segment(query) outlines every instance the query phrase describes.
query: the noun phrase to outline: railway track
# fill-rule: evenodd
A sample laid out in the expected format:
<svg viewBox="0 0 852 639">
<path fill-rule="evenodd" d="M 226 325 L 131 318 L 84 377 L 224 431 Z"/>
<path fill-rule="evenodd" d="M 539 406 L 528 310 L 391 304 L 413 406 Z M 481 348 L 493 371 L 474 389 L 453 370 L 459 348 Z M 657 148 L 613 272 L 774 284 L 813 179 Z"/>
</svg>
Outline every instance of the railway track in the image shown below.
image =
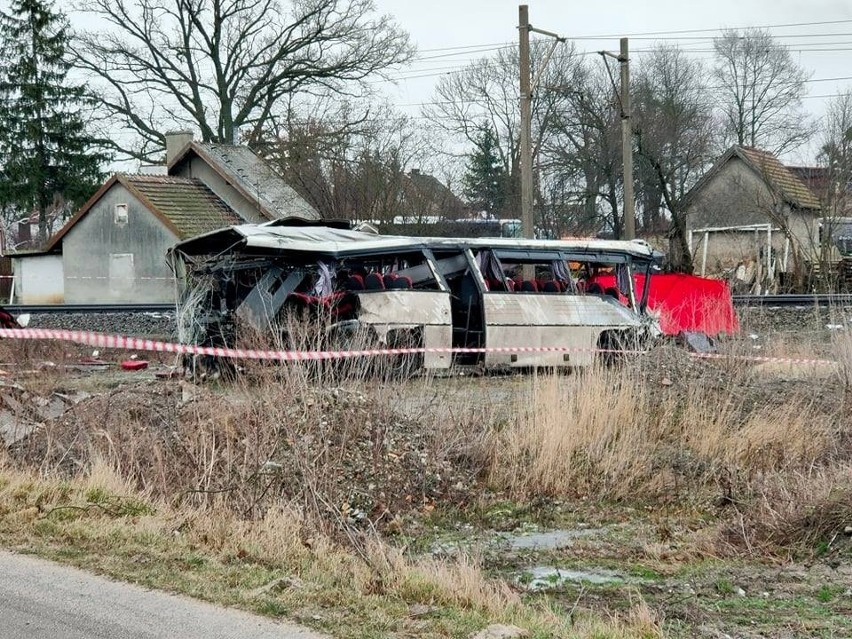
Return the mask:
<svg viewBox="0 0 852 639">
<path fill-rule="evenodd" d="M 803 307 L 826 306 L 852 306 L 852 294 L 783 294 L 779 295 L 733 295 L 733 303 L 738 306 L 755 307 L 759 306 L 770 307 Z"/>
<path fill-rule="evenodd" d="M 166 303 L 148 303 L 146 304 L 56 304 L 34 305 L 6 305 L 2 307 L 13 315 L 30 314 L 98 314 L 125 313 L 166 313 L 175 311 L 175 305 Z"/>
<path fill-rule="evenodd" d="M 34 305 L 5 305 L 5 309 L 14 315 L 28 314 L 99 314 L 122 313 L 175 313 L 175 305 L 168 303 L 148 303 L 146 304 L 56 304 Z M 775 307 L 852 306 L 852 294 L 783 294 L 779 295 L 733 295 L 733 302 L 736 306 L 753 307 Z"/>
</svg>

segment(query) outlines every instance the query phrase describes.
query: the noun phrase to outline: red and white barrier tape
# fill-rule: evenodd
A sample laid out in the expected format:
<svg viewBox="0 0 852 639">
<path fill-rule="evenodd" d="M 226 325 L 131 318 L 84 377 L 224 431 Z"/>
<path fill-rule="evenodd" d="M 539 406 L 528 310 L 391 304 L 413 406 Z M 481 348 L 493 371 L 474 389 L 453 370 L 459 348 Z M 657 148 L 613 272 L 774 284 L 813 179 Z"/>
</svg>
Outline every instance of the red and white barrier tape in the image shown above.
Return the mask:
<svg viewBox="0 0 852 639">
<path fill-rule="evenodd" d="M 423 354 L 478 353 L 599 353 L 643 354 L 647 351 L 608 350 L 604 349 L 584 349 L 560 347 L 499 347 L 477 348 L 397 348 L 317 351 L 296 351 L 252 349 L 190 345 L 117 335 L 113 335 L 84 331 L 75 331 L 51 329 L 0 329 L 0 337 L 27 340 L 52 340 L 72 342 L 100 348 L 201 355 L 240 359 L 295 361 L 326 360 L 389 355 Z"/>
<path fill-rule="evenodd" d="M 810 358 L 788 358 L 763 356 L 740 355 L 712 353 L 689 353 L 690 356 L 700 359 L 729 359 L 764 363 L 768 362 L 773 363 L 805 364 L 826 365 L 836 365 L 838 362 L 834 360 Z"/>
<path fill-rule="evenodd" d="M 634 355 L 647 354 L 642 350 L 598 349 L 584 349 L 561 347 L 494 347 L 472 348 L 398 348 L 316 351 L 290 351 L 201 346 L 85 331 L 75 331 L 52 329 L 0 329 L 0 338 L 28 340 L 51 340 L 71 342 L 101 348 L 200 355 L 239 359 L 290 361 L 332 360 L 349 358 L 415 354 L 490 353 L 614 353 Z M 702 359 L 734 359 L 744 361 L 828 365 L 836 364 L 834 360 L 785 358 L 759 356 L 689 353 L 694 357 Z"/>
</svg>

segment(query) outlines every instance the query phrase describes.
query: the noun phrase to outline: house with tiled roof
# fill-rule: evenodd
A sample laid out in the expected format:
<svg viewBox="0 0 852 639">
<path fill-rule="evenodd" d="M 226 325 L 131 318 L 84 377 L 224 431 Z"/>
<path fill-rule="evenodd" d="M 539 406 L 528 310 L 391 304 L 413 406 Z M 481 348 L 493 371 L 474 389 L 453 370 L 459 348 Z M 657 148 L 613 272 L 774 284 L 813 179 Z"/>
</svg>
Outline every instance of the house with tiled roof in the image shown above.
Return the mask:
<svg viewBox="0 0 852 639">
<path fill-rule="evenodd" d="M 770 266 L 766 269 L 789 271 L 798 263 L 814 259 L 819 250 L 819 226 L 822 210 L 820 199 L 801 178 L 799 173 L 786 166 L 773 154 L 752 147 L 733 146 L 717 160 L 711 168 L 688 193 L 681 204 L 692 240 L 693 259 L 708 272 L 721 272 L 747 262 Z"/>
<path fill-rule="evenodd" d="M 200 179 L 245 221 L 257 223 L 292 217 L 313 220 L 321 219 L 319 213 L 261 158 L 246 146 L 195 142 L 190 133 L 173 133 L 167 143 L 168 175 Z"/>
<path fill-rule="evenodd" d="M 67 221 L 42 249 L 13 256 L 15 302 L 24 304 L 63 303 L 153 303 L 174 301 L 174 277 L 166 261 L 167 250 L 180 240 L 228 226 L 245 222 L 261 222 L 290 217 L 318 220 L 318 213 L 248 148 L 230 145 L 196 143 L 190 133 L 167 134 L 167 173 L 139 175 L 117 174 L 111 177 L 86 204 Z"/>
<path fill-rule="evenodd" d="M 178 241 L 225 226 L 240 223 L 240 218 L 217 196 L 199 180 L 172 176 L 116 174 L 110 178 L 86 204 L 52 237 L 42 251 L 15 256 L 16 302 L 25 303 L 168 302 L 174 299 L 173 275 L 165 261 L 166 251 Z"/>
</svg>

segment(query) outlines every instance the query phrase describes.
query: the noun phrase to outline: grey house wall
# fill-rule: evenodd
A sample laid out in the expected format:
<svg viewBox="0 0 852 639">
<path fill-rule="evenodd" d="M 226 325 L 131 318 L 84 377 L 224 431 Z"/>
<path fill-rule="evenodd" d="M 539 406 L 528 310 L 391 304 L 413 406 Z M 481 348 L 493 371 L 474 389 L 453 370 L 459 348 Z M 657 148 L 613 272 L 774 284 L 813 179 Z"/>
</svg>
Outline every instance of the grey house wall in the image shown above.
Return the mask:
<svg viewBox="0 0 852 639">
<path fill-rule="evenodd" d="M 178 177 L 195 178 L 201 181 L 243 219 L 249 223 L 262 223 L 268 221 L 261 213 L 256 203 L 249 200 L 203 160 L 197 156 L 193 154 L 189 160 L 182 161 L 173 170 L 171 174 Z"/>
<path fill-rule="evenodd" d="M 174 301 L 174 278 L 165 260 L 166 251 L 178 241 L 174 234 L 120 184 L 114 184 L 62 239 L 66 303 L 84 303 L 101 301 L 151 303 Z M 115 204 L 128 204 L 127 223 L 115 223 Z"/>
<path fill-rule="evenodd" d="M 692 230 L 701 228 L 739 226 L 771 223 L 775 229 L 785 225 L 794 237 L 799 253 L 810 260 L 818 249 L 818 220 L 816 215 L 792 209 L 788 204 L 780 201 L 770 190 L 762 178 L 740 159 L 733 156 L 695 196 L 686 210 L 687 229 Z M 755 258 L 760 247 L 766 246 L 766 234 L 761 234 L 756 238 L 753 233 L 732 232 L 712 234 L 708 246 L 708 268 L 710 272 L 731 268 L 744 261 Z M 773 234 L 773 248 L 780 256 L 784 250 L 785 236 L 781 232 Z M 700 237 L 695 237 L 696 254 L 704 247 L 699 246 Z M 792 257 L 788 263 L 788 270 L 792 268 Z"/>
</svg>

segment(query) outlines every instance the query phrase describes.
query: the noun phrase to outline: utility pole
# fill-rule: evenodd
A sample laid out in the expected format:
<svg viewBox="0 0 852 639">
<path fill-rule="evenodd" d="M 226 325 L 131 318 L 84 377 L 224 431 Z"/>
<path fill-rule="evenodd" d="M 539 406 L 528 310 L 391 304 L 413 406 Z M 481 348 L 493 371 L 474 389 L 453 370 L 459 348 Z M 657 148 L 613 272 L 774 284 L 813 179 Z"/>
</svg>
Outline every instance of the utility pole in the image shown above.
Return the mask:
<svg viewBox="0 0 852 639">
<path fill-rule="evenodd" d="M 524 238 L 535 238 L 535 230 L 533 206 L 532 141 L 532 97 L 541 74 L 548 63 L 557 45 L 566 39 L 556 34 L 533 27 L 529 22 L 528 5 L 519 5 L 519 52 L 520 74 L 520 115 L 521 119 L 520 142 L 521 196 L 521 220 L 522 234 Z M 544 58 L 536 76 L 532 78 L 530 58 L 530 36 L 532 32 L 554 38 L 554 42 Z"/>
<path fill-rule="evenodd" d="M 532 135 L 531 116 L 532 97 L 531 84 L 530 53 L 530 30 L 528 5 L 519 5 L 519 52 L 520 74 L 520 116 L 521 120 L 520 137 L 521 189 L 521 224 L 523 237 L 530 239 L 535 236 L 533 208 L 533 193 L 532 158 L 531 139 Z"/>
<path fill-rule="evenodd" d="M 620 38 L 620 51 L 618 55 L 605 51 L 599 51 L 600 55 L 615 58 L 620 63 L 620 89 L 618 97 L 620 106 L 620 112 L 622 135 L 622 147 L 624 202 L 623 209 L 624 225 L 624 238 L 629 240 L 635 238 L 635 203 L 633 173 L 632 131 L 629 80 L 629 59 L 628 38 Z"/>
<path fill-rule="evenodd" d="M 636 238 L 635 223 L 635 201 L 634 192 L 631 105 L 629 83 L 629 68 L 628 37 L 620 39 L 620 54 L 619 58 L 621 74 L 621 98 L 622 112 L 621 116 L 623 159 L 624 203 L 624 227 L 625 239 L 630 240 Z"/>
</svg>

